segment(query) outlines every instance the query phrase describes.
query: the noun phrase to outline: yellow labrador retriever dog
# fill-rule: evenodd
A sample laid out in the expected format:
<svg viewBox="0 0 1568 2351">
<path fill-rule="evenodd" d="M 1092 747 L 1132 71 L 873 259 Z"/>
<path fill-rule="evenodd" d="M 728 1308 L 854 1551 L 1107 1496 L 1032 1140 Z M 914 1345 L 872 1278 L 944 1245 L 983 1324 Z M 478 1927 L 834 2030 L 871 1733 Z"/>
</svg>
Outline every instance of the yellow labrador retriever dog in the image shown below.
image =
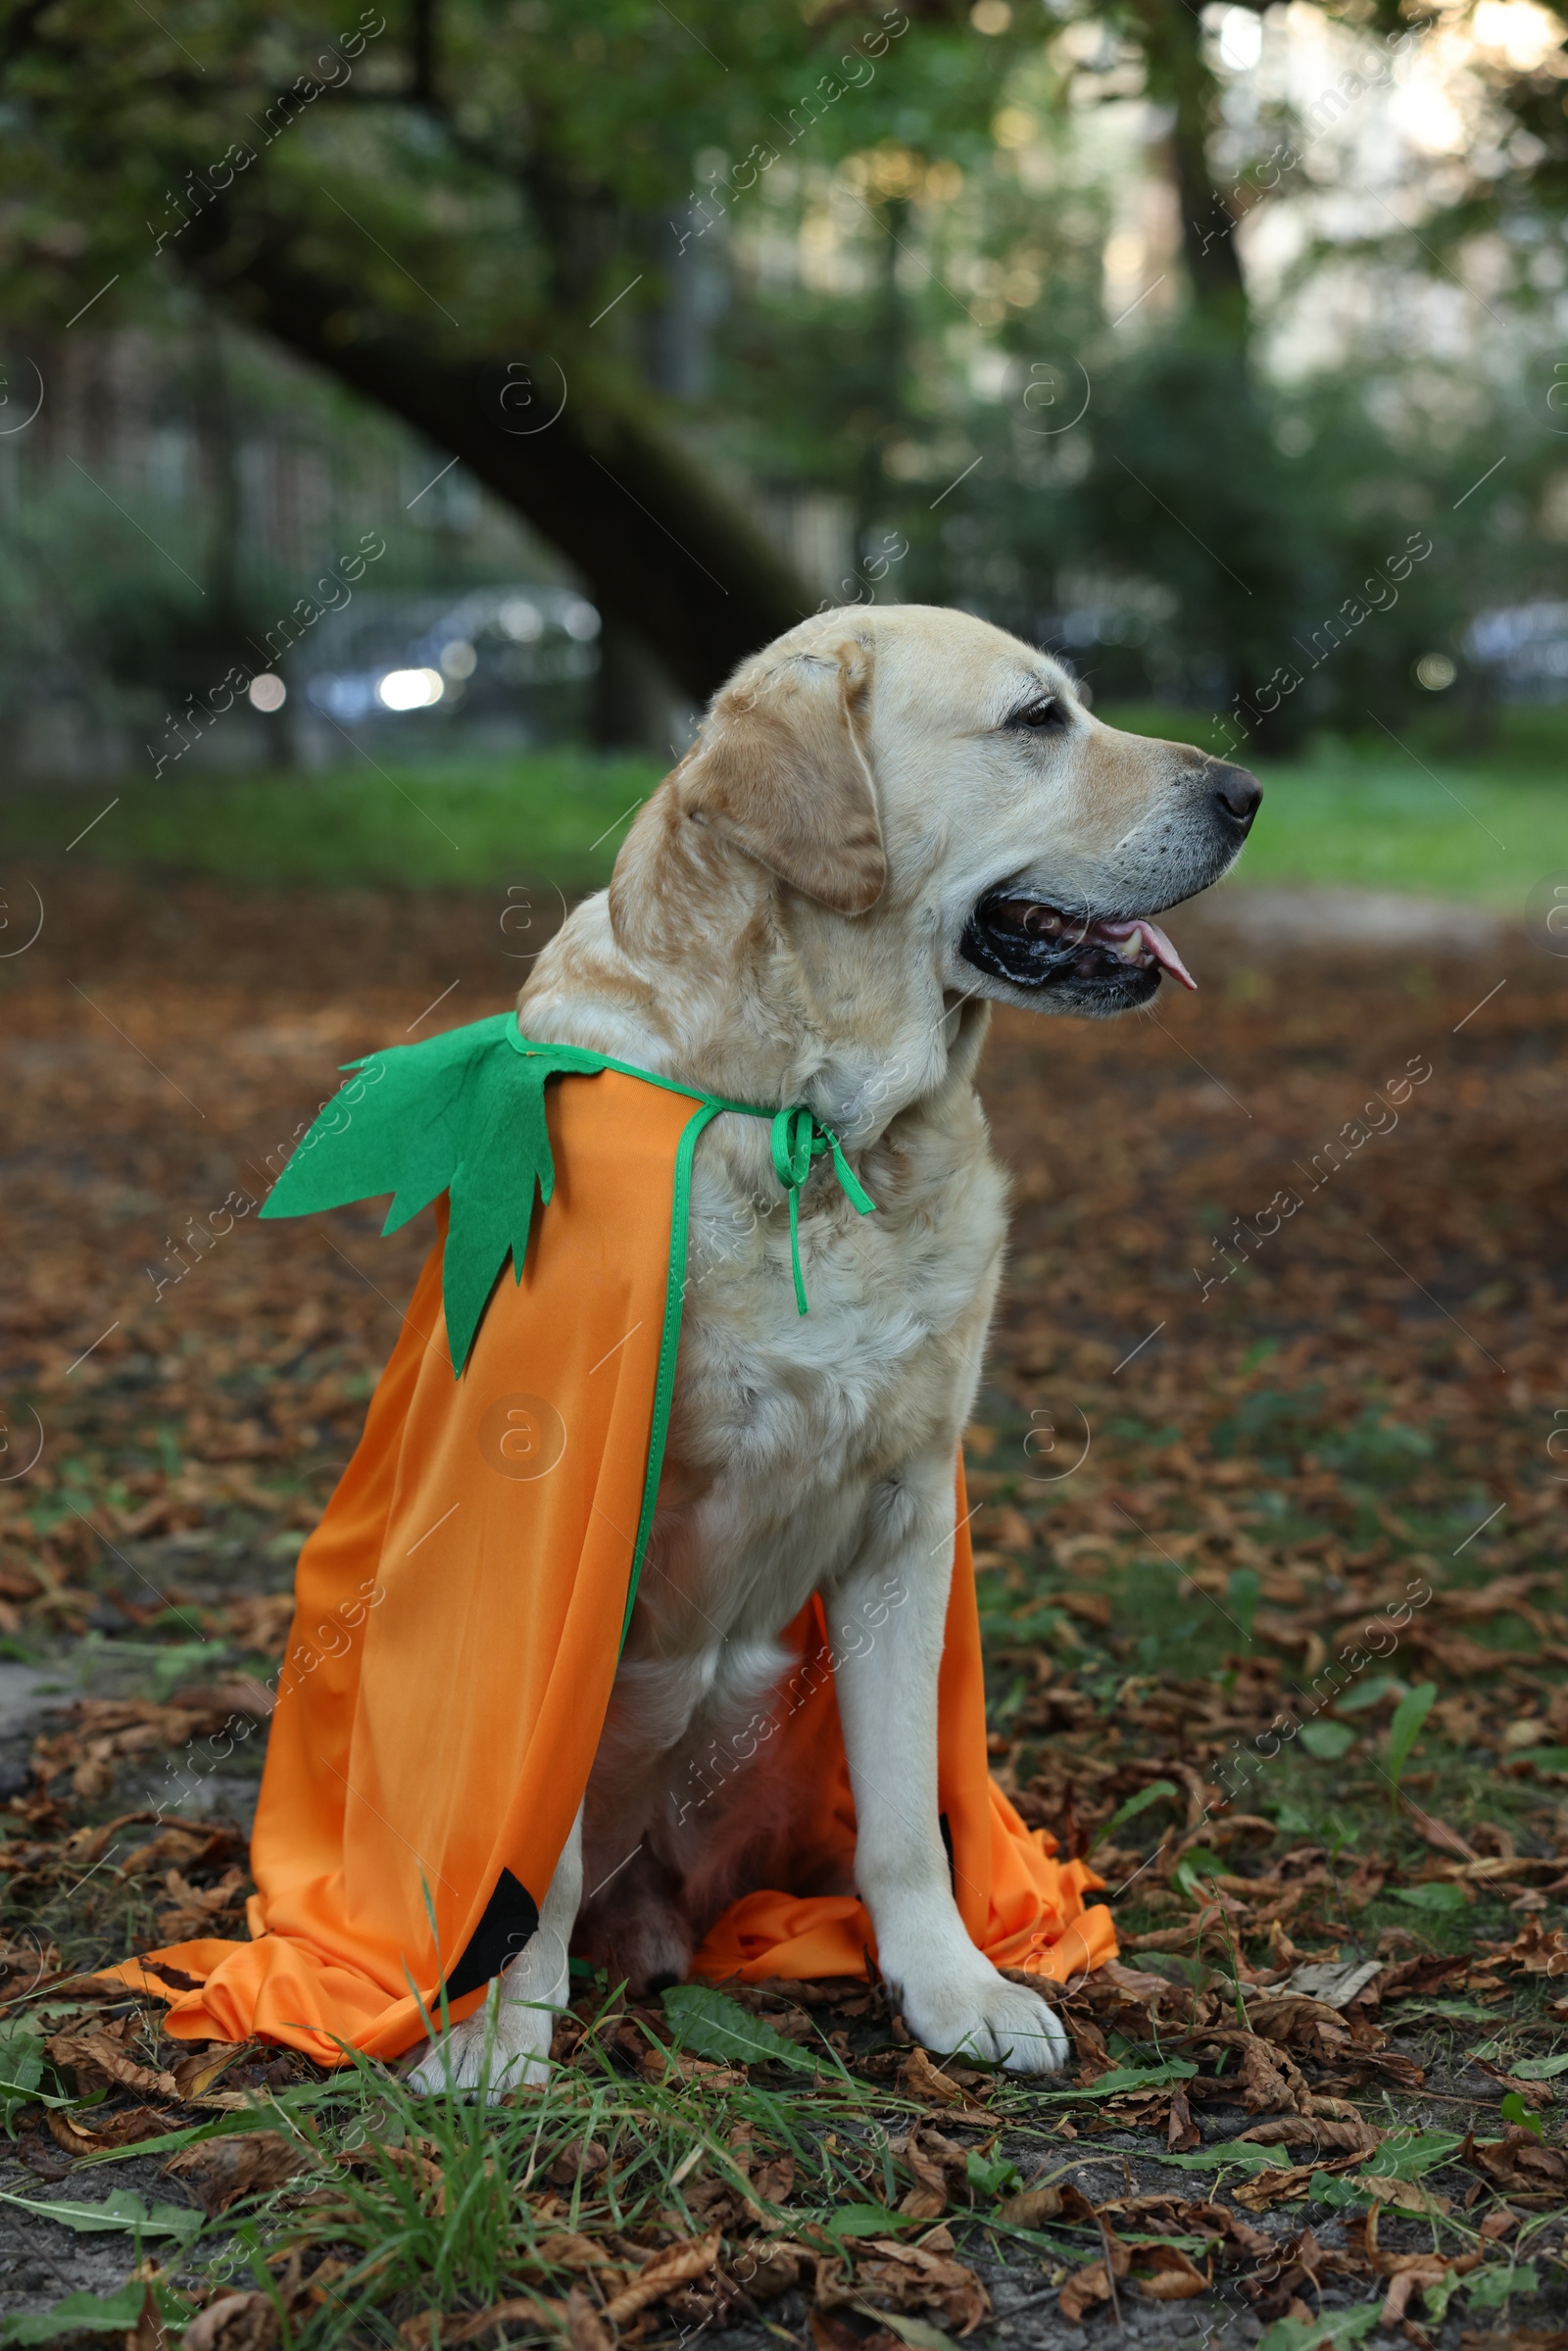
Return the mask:
<svg viewBox="0 0 1568 2351">
<path fill-rule="evenodd" d="M 1046 2001 L 1002 1977 L 969 1940 L 955 1903 L 937 1812 L 937 1689 L 955 1527 L 954 1455 L 974 1396 L 1004 1246 L 1004 1191 L 973 1082 L 993 1002 L 1098 1018 L 1151 1002 L 1165 975 L 1193 984 L 1152 915 L 1213 883 L 1235 860 L 1261 797 L 1252 776 L 1184 746 L 1116 732 L 1091 717 L 1060 665 L 995 627 L 954 610 L 900 607 L 814 616 L 749 661 L 716 698 L 695 745 L 640 813 L 607 890 L 575 908 L 520 996 L 520 1024 L 533 1038 L 589 1047 L 725 1098 L 767 1105 L 806 1102 L 838 1136 L 880 1212 L 861 1218 L 830 1176 L 812 1179 L 800 1219 L 810 1312 L 799 1315 L 765 1123 L 743 1116 L 716 1122 L 697 1158 L 676 1397 L 648 1563 L 585 1802 L 527 1948 L 503 1973 L 487 2007 L 428 2051 L 414 2078 L 426 2087 L 536 2081 L 566 1987 L 569 1939 L 642 1993 L 682 1979 L 697 1941 L 731 1899 L 766 1884 L 780 1825 L 764 1763 L 734 1770 L 714 1803 L 687 1806 L 693 1759 L 729 1743 L 776 1690 L 789 1663 L 777 1638 L 814 1592 L 851 1609 L 897 1578 L 906 1600 L 836 1680 L 858 1825 L 856 1887 L 874 1923 L 880 1968 L 920 2042 L 1037 2074 L 1060 2068 L 1068 2043 Z"/>
</svg>

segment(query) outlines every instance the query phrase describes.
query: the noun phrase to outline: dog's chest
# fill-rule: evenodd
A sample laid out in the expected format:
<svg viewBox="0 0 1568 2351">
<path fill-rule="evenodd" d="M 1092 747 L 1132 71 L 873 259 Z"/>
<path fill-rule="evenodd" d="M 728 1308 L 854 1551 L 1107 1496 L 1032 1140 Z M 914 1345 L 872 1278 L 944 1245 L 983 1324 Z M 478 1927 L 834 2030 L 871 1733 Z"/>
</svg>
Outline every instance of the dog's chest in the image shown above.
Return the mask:
<svg viewBox="0 0 1568 2351">
<path fill-rule="evenodd" d="M 886 1489 L 911 1463 L 952 1446 L 970 1402 L 1004 1238 L 1001 1181 L 987 1153 L 969 1147 L 958 1183 L 945 1151 L 926 1169 L 905 1166 L 872 1216 L 858 1216 L 828 1176 L 818 1175 L 805 1195 L 799 1248 L 809 1311 L 799 1313 L 791 1270 L 788 1212 L 783 1201 L 759 1209 L 716 1171 L 695 1184 L 675 1405 L 657 1533 L 667 1601 L 683 1593 L 710 1628 L 765 1638 L 792 1617 L 814 1589 L 830 1588 L 860 1554 Z"/>
</svg>

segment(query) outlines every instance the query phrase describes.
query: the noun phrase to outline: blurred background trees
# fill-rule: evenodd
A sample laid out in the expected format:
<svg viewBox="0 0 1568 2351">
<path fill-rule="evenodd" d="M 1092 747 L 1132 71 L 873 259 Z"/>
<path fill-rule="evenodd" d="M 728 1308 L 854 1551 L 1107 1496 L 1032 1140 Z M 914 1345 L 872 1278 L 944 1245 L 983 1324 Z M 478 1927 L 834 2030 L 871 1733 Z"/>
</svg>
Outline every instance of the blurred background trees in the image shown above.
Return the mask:
<svg viewBox="0 0 1568 2351">
<path fill-rule="evenodd" d="M 329 757 L 333 736 L 384 721 L 378 675 L 425 677 L 441 721 L 670 748 L 734 660 L 826 599 L 962 603 L 1064 654 L 1102 704 L 1165 706 L 1165 726 L 1278 754 L 1318 733 L 1418 723 L 1480 738 L 1499 691 L 1553 694 L 1568 661 L 1563 547 L 1568 538 L 1564 24 L 1535 0 L 1276 0 L 1266 7 L 1173 0 L 912 0 L 908 8 L 706 0 L 399 0 L 328 21 L 302 0 L 171 0 L 156 18 L 130 0 L 14 0 L 0 32 L 1 716 L 29 770 L 112 766 L 204 737 L 217 680 L 237 679 L 242 718 L 222 731 L 229 759 Z M 317 580 L 368 537 L 383 545 L 338 611 Z"/>
</svg>

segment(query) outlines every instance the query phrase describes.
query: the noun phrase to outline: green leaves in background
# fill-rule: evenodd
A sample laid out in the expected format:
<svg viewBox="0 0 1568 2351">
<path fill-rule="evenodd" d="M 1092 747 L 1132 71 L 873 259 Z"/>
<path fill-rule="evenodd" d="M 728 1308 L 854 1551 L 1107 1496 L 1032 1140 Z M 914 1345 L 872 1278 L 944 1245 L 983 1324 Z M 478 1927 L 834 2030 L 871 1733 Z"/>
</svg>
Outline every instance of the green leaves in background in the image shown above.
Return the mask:
<svg viewBox="0 0 1568 2351">
<path fill-rule="evenodd" d="M 1320 1760 L 1337 1761 L 1344 1756 L 1354 1742 L 1355 1733 L 1349 1726 L 1330 1720 L 1319 1720 L 1303 1724 L 1299 1734 L 1300 1743 L 1307 1752 Z"/>
<path fill-rule="evenodd" d="M 1440 1881 L 1409 1886 L 1391 1888 L 1393 1897 L 1411 1907 L 1435 1917 L 1452 1916 L 1467 1907 L 1467 1896 L 1462 1886 L 1450 1881 Z"/>
</svg>

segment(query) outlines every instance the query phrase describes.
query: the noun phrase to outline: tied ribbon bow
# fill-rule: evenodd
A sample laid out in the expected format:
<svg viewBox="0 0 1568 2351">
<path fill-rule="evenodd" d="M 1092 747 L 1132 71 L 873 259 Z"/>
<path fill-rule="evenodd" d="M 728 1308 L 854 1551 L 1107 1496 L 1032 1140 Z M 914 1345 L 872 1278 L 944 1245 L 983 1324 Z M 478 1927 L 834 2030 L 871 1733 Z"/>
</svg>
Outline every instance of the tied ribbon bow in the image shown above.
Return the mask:
<svg viewBox="0 0 1568 2351">
<path fill-rule="evenodd" d="M 788 1195 L 792 1271 L 799 1313 L 803 1316 L 809 1310 L 799 1250 L 799 1198 L 816 1158 L 830 1153 L 837 1182 L 859 1215 L 875 1212 L 876 1205 L 861 1186 L 846 1158 L 838 1136 L 820 1125 L 808 1105 L 798 1105 L 779 1111 L 771 1123 L 770 1140 L 772 1164 L 777 1179 Z"/>
</svg>

